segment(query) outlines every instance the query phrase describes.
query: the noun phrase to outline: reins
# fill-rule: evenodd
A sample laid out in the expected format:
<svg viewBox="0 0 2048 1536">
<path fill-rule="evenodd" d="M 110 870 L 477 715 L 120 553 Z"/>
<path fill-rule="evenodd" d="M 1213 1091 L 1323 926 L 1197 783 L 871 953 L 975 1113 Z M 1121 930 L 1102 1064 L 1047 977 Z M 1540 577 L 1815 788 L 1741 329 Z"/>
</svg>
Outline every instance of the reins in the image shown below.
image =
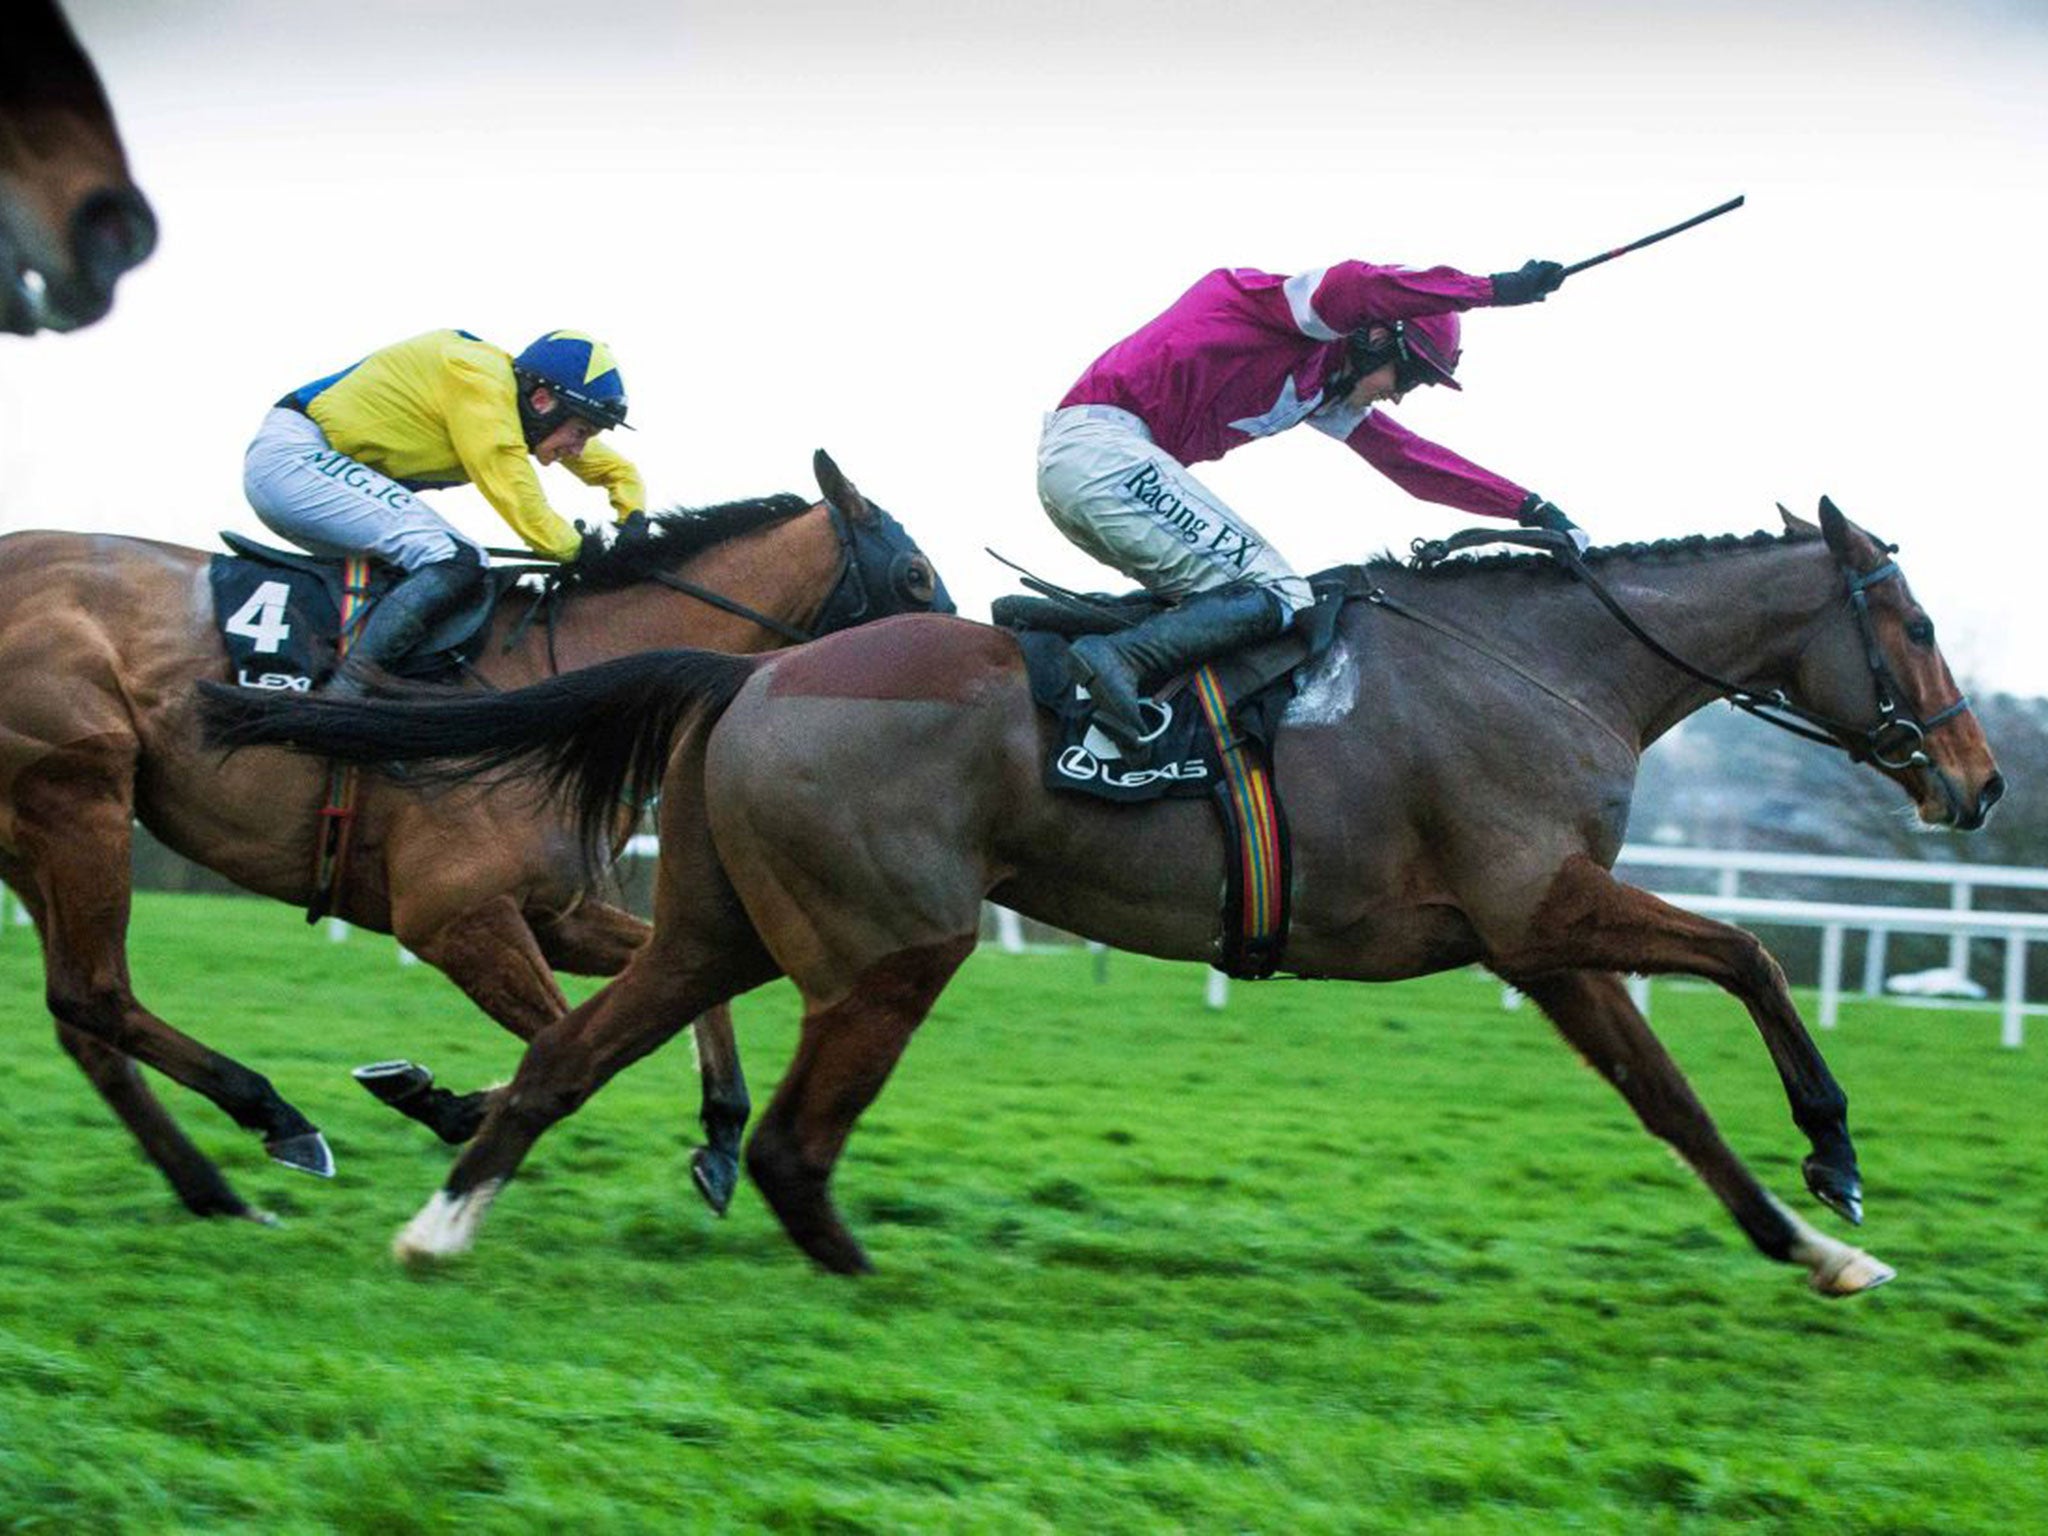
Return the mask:
<svg viewBox="0 0 2048 1536">
<path fill-rule="evenodd" d="M 537 562 L 508 568 L 516 575 L 541 573 L 542 583 L 508 634 L 500 650 L 508 653 L 519 644 L 538 616 L 544 620 L 550 674 L 560 672 L 554 649 L 556 613 L 576 584 L 573 568 L 550 562 Z M 640 573 L 639 579 L 654 582 L 760 626 L 790 642 L 803 643 L 817 638 L 822 631 L 790 624 L 734 598 L 669 572 L 653 570 Z M 839 561 L 820 611 L 824 611 L 855 568 L 852 544 L 855 535 L 834 507 L 827 507 L 839 546 Z M 523 555 L 527 552 L 492 550 L 492 554 Z"/>
<path fill-rule="evenodd" d="M 1929 762 L 1921 748 L 1928 732 L 1971 707 L 1966 694 L 1924 721 L 1898 709 L 1901 690 L 1879 644 L 1868 607 L 1867 590 L 1902 573 L 1894 560 L 1862 575 L 1841 567 L 1875 690 L 1879 723 L 1870 729 L 1850 725 L 1791 701 L 1781 689 L 1765 692 L 1733 683 L 1686 660 L 1645 630 L 1592 572 L 1568 534 L 1550 529 L 1471 529 L 1442 540 L 1417 540 L 1413 546 L 1413 565 L 1425 569 L 1462 550 L 1485 544 L 1510 543 L 1549 553 L 1593 595 L 1633 638 L 1664 662 L 1709 687 L 1731 705 L 1791 734 L 1844 751 L 1855 762 L 1871 761 L 1897 771 Z"/>
<path fill-rule="evenodd" d="M 1378 586 L 1369 586 L 1360 594 L 1365 601 L 1399 615 L 1470 648 L 1510 671 L 1581 715 L 1585 719 L 1613 736 L 1632 752 L 1637 745 L 1628 741 L 1609 723 L 1599 718 L 1583 703 L 1505 653 L 1470 632 L 1442 621 L 1397 599 Z"/>
</svg>

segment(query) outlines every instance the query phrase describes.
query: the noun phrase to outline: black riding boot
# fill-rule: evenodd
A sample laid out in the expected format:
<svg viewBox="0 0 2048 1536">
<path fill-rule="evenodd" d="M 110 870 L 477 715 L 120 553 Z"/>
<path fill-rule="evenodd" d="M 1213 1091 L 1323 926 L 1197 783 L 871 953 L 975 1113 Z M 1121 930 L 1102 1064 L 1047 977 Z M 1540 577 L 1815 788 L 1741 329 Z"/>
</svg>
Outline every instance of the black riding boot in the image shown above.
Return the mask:
<svg viewBox="0 0 2048 1536">
<path fill-rule="evenodd" d="M 436 623 L 469 597 L 483 570 L 479 554 L 467 546 L 458 546 L 456 556 L 418 568 L 392 587 L 373 607 L 349 652 L 344 666 L 335 673 L 325 689 L 330 696 L 357 697 L 366 691 L 365 677 L 387 669 L 407 655 L 428 633 Z"/>
<path fill-rule="evenodd" d="M 1282 632 L 1288 617 L 1278 597 L 1265 589 L 1239 587 L 1197 594 L 1120 632 L 1082 637 L 1071 645 L 1069 657 L 1070 674 L 1089 691 L 1095 723 L 1120 746 L 1126 762 L 1140 767 L 1148 753 L 1139 701 L 1145 690 L 1188 668 Z"/>
</svg>

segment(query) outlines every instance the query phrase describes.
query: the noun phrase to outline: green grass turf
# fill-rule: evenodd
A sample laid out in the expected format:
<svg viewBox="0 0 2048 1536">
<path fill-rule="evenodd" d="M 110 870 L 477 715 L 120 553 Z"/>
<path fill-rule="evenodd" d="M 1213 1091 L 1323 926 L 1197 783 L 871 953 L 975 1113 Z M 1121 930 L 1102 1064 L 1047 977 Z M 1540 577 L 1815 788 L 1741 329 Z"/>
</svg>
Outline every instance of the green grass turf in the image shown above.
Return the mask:
<svg viewBox="0 0 2048 1536">
<path fill-rule="evenodd" d="M 517 1050 L 426 967 L 399 967 L 385 938 L 330 944 L 281 905 L 164 895 L 139 901 L 132 969 L 160 1013 L 264 1072 L 329 1134 L 340 1176 L 322 1183 L 276 1168 L 212 1107 L 167 1084 L 164 1097 L 248 1196 L 286 1218 L 279 1230 L 186 1218 L 50 1037 L 31 935 L 0 932 L 8 1095 L 0 1127 L 0 1531 L 1577 1531 L 2024 1532 L 2048 1529 L 2048 1239 L 2041 1128 L 2048 1041 L 2002 1051 L 1994 1017 L 1852 1003 L 1824 1045 L 1851 1094 L 1871 1219 L 1857 1240 L 1901 1270 L 1889 1289 L 1830 1303 L 1751 1251 L 1713 1201 L 1529 1010 L 1501 1012 L 1497 987 L 1476 973 L 1387 988 L 1273 982 L 1205 1010 L 1199 969 L 1117 956 L 1100 986 L 1084 953 L 974 958 L 853 1138 L 836 1190 L 881 1271 L 858 1282 L 818 1274 L 789 1247 L 750 1186 L 719 1223 L 689 1189 L 696 1074 L 681 1044 L 634 1068 L 540 1144 L 464 1261 L 422 1277 L 389 1262 L 387 1239 L 436 1186 L 448 1154 L 348 1082 L 351 1063 L 413 1054 L 461 1086 L 509 1073 Z M 1799 1141 L 1760 1043 L 1732 1000 L 1660 986 L 1654 1020 L 1759 1176 L 1829 1231 L 1842 1227 L 1799 1193 Z M 794 994 L 778 985 L 741 1002 L 740 1035 L 764 1099 L 792 1042 Z"/>
</svg>

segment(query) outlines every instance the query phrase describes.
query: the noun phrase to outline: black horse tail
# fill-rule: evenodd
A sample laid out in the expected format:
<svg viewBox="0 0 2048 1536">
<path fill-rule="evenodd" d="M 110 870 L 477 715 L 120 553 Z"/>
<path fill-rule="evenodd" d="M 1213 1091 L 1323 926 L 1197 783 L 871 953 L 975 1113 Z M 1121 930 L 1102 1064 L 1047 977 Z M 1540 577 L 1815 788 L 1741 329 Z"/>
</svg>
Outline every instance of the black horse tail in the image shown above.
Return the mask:
<svg viewBox="0 0 2048 1536">
<path fill-rule="evenodd" d="M 659 789 L 677 731 L 694 710 L 715 721 L 755 671 L 757 659 L 687 648 L 645 652 L 562 674 L 523 689 L 488 693 L 431 688 L 397 688 L 370 699 L 268 692 L 201 681 L 200 716 L 208 744 L 229 749 L 274 744 L 345 763 L 412 765 L 407 781 L 421 786 L 444 785 L 481 777 L 534 779 L 574 820 L 587 865 L 595 871 L 605 861 L 621 807 L 645 805 Z"/>
</svg>

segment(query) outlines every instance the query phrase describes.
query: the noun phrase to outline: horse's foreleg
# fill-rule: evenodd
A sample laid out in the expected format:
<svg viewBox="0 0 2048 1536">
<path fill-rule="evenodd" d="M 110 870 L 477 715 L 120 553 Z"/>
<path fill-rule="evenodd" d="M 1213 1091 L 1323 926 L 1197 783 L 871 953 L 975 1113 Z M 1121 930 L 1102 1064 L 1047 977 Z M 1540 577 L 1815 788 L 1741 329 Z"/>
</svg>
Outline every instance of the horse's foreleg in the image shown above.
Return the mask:
<svg viewBox="0 0 2048 1536">
<path fill-rule="evenodd" d="M 630 912 L 606 902 L 585 897 L 562 914 L 531 917 L 534 934 L 551 967 L 576 975 L 609 977 L 618 975 L 651 934 L 650 925 Z"/>
<path fill-rule="evenodd" d="M 862 1248 L 841 1219 L 828 1193 L 829 1179 L 857 1117 L 873 1101 L 942 988 L 975 946 L 972 934 L 903 951 L 874 964 L 857 978 L 850 993 L 827 1006 L 807 1006 L 797 1053 L 747 1146 L 747 1168 L 792 1239 L 821 1266 L 839 1273 L 864 1272 L 871 1267 Z"/>
<path fill-rule="evenodd" d="M 523 1041 L 531 1041 L 538 1032 L 561 1017 L 569 1009 L 542 946 L 516 901 L 507 893 L 463 909 L 450 919 L 429 918 L 428 897 L 440 891 L 401 890 L 393 914 L 393 934 L 413 953 L 442 971 L 489 1017 Z M 357 1068 L 356 1079 L 381 1102 L 434 1131 L 443 1141 L 460 1144 L 474 1137 L 488 1108 L 489 1090 L 458 1094 L 434 1085 L 429 1069 L 408 1061 L 390 1061 Z"/>
<path fill-rule="evenodd" d="M 728 1004 L 721 1004 L 701 1014 L 693 1023 L 693 1038 L 700 1072 L 701 1092 L 700 1121 L 707 1139 L 693 1154 L 691 1169 L 696 1189 L 715 1213 L 725 1215 L 737 1184 L 742 1137 L 751 1109 Z"/>
<path fill-rule="evenodd" d="M 1844 1295 L 1872 1288 L 1893 1278 L 1894 1271 L 1869 1255 L 1817 1232 L 1767 1193 L 1723 1139 L 1679 1069 L 1629 999 L 1618 976 L 1593 972 L 1564 972 L 1516 980 L 1581 1056 L 1624 1096 L 1648 1130 L 1671 1145 L 1715 1193 L 1758 1249 L 1775 1260 L 1806 1266 L 1813 1288 L 1826 1295 Z"/>
<path fill-rule="evenodd" d="M 59 1025 L 111 1052 L 147 1064 L 212 1101 L 238 1125 L 259 1132 L 272 1159 L 298 1170 L 331 1177 L 334 1162 L 322 1135 L 264 1077 L 169 1026 L 140 1005 L 130 986 L 124 942 L 130 910 L 130 804 L 126 763 L 63 752 L 47 759 L 15 783 L 18 858 L 33 874 L 33 904 L 44 946 L 47 1007 Z M 88 1069 L 115 1089 L 109 1100 L 141 1137 L 169 1120 L 158 1105 L 154 1117 L 95 1054 Z M 154 1155 L 157 1147 L 145 1136 L 143 1146 Z"/>
<path fill-rule="evenodd" d="M 736 1187 L 742 1136 L 751 1108 L 728 1008 L 721 1004 L 694 1021 L 693 1033 L 702 1086 L 699 1116 L 706 1142 L 693 1152 L 691 1176 L 701 1196 L 716 1214 L 725 1215 Z M 536 936 L 553 967 L 577 974 L 616 976 L 649 936 L 650 926 L 625 910 L 587 898 L 559 917 L 533 923 Z"/>
<path fill-rule="evenodd" d="M 1502 974 L 1578 968 L 1646 974 L 1690 974 L 1711 981 L 1739 999 L 1749 1012 L 1779 1073 L 1795 1123 L 1807 1137 L 1812 1151 L 1803 1164 L 1805 1180 L 1814 1196 L 1855 1224 L 1862 1220 L 1861 1186 L 1854 1149 L 1846 1124 L 1847 1100 L 1794 1006 L 1781 968 L 1760 942 L 1745 930 L 1691 913 L 1618 880 L 1589 859 L 1573 859 L 1560 872 L 1529 925 L 1524 942 L 1495 958 Z"/>
</svg>

